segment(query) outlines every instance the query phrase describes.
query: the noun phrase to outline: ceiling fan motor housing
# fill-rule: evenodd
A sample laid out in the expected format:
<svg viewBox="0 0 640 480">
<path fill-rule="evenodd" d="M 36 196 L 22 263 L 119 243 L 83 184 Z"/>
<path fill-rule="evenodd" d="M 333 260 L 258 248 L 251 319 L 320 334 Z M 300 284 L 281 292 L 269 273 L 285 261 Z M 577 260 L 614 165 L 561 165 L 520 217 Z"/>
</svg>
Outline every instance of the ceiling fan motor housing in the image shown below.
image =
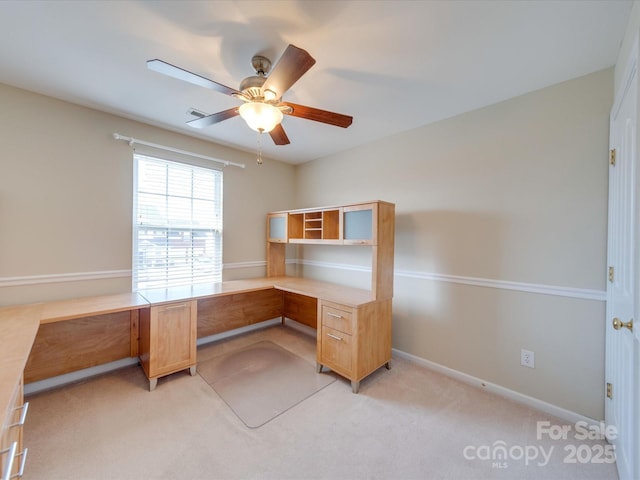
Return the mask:
<svg viewBox="0 0 640 480">
<path fill-rule="evenodd" d="M 251 63 L 257 75 L 262 76 L 266 76 L 269 72 L 271 68 L 271 61 L 267 58 L 263 56 L 257 55 L 252 58 Z"/>
<path fill-rule="evenodd" d="M 263 99 L 264 95 L 262 87 L 266 80 L 266 76 L 269 72 L 271 68 L 271 61 L 263 56 L 257 55 L 252 58 L 251 62 L 252 66 L 256 72 L 256 75 L 245 78 L 240 84 L 239 90 L 251 99 Z"/>
<path fill-rule="evenodd" d="M 255 99 L 262 99 L 263 96 L 262 87 L 267 77 L 261 76 L 251 76 L 242 80 L 239 88 L 242 93 L 246 96 L 252 100 Z"/>
</svg>

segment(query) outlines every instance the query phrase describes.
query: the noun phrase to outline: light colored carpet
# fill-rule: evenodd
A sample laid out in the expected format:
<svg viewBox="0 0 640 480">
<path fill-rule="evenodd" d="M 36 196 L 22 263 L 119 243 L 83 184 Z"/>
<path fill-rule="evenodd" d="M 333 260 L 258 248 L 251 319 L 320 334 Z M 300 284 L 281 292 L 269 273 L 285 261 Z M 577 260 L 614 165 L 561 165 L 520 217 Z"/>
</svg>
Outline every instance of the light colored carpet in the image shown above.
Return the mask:
<svg viewBox="0 0 640 480">
<path fill-rule="evenodd" d="M 316 373 L 314 365 L 270 341 L 262 341 L 198 364 L 197 371 L 249 428 L 258 428 L 335 381 L 335 376 Z"/>
<path fill-rule="evenodd" d="M 548 421 L 554 425 L 567 423 L 532 409 L 459 382 L 403 359 L 394 359 L 392 370 L 381 369 L 362 381 L 359 394 L 352 394 L 349 381 L 341 378 L 258 429 L 248 429 L 201 376 L 182 372 L 159 379 L 157 389 L 149 393 L 146 378 L 140 367 L 133 366 L 77 384 L 29 396 L 30 406 L 24 434 L 29 451 L 24 480 L 94 480 L 187 479 L 191 480 L 272 479 L 390 479 L 394 480 L 443 479 L 459 480 L 502 479 L 566 479 L 597 480 L 616 479 L 615 465 L 603 463 L 567 463 L 570 446 L 586 445 L 593 452 L 603 442 L 589 441 L 537 439 L 537 421 Z M 198 348 L 199 363 L 263 340 L 271 341 L 314 364 L 316 340 L 289 327 L 276 326 Z M 500 464 L 477 455 L 503 442 L 517 457 L 518 447 L 554 449 L 548 463 L 511 458 Z"/>
</svg>

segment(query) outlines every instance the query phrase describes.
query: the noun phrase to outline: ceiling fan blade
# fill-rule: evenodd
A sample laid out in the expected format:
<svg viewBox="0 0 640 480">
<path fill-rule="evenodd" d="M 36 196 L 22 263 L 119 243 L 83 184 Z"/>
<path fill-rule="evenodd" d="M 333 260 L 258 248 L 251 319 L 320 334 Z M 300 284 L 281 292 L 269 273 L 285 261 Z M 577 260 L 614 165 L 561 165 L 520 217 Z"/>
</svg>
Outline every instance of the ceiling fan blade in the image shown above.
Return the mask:
<svg viewBox="0 0 640 480">
<path fill-rule="evenodd" d="M 147 60 L 147 65 L 148 69 L 161 73 L 168 76 L 223 93 L 229 95 L 240 94 L 240 92 L 234 89 L 178 67 L 158 59 Z"/>
<path fill-rule="evenodd" d="M 268 76 L 263 86 L 263 90 L 270 90 L 276 93 L 276 98 L 280 98 L 296 81 L 314 65 L 316 61 L 308 52 L 293 45 L 289 45 Z"/>
<path fill-rule="evenodd" d="M 233 108 L 216 113 L 189 121 L 186 123 L 189 125 L 196 128 L 203 128 L 228 119 L 238 115 L 238 106 Z"/>
<path fill-rule="evenodd" d="M 269 134 L 276 145 L 284 145 L 291 144 L 281 124 L 277 124 L 275 128 L 270 131 Z"/>
<path fill-rule="evenodd" d="M 286 105 L 292 109 L 290 112 L 284 111 L 285 114 L 306 119 L 341 127 L 346 128 L 352 124 L 353 118 L 354 117 L 341 114 L 287 102 L 283 102 L 279 105 Z"/>
</svg>

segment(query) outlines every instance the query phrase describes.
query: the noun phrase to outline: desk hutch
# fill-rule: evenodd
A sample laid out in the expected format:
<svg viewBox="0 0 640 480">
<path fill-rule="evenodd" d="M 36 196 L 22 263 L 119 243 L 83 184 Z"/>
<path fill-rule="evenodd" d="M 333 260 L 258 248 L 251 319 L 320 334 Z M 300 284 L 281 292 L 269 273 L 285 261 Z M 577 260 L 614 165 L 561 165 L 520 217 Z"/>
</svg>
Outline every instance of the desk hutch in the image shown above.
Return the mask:
<svg viewBox="0 0 640 480">
<path fill-rule="evenodd" d="M 310 321 L 317 330 L 317 370 L 321 373 L 323 365 L 351 380 L 353 393 L 357 392 L 362 379 L 383 365 L 389 366 L 391 358 L 391 340 L 395 215 L 395 206 L 389 202 L 377 201 L 350 205 L 286 211 L 270 213 L 267 217 L 267 276 L 281 276 L 285 274 L 285 245 L 290 244 L 362 245 L 371 247 L 371 287 L 369 301 L 356 305 L 337 302 L 327 298 L 319 297 L 310 301 L 317 301 L 316 311 L 309 309 L 317 320 L 317 325 Z M 295 319 L 298 313 L 295 308 L 290 308 L 285 296 L 284 316 Z"/>
</svg>

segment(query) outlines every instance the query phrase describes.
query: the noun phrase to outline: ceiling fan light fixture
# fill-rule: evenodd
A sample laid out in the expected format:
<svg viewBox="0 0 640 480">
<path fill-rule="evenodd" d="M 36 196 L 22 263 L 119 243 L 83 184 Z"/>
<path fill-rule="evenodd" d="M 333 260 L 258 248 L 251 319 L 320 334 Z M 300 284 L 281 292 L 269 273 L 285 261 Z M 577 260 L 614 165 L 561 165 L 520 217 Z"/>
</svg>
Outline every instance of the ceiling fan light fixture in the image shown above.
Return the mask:
<svg viewBox="0 0 640 480">
<path fill-rule="evenodd" d="M 239 114 L 246 122 L 251 129 L 261 133 L 267 133 L 274 129 L 283 120 L 283 114 L 279 109 L 268 103 L 258 102 L 246 102 L 239 107 Z"/>
</svg>

